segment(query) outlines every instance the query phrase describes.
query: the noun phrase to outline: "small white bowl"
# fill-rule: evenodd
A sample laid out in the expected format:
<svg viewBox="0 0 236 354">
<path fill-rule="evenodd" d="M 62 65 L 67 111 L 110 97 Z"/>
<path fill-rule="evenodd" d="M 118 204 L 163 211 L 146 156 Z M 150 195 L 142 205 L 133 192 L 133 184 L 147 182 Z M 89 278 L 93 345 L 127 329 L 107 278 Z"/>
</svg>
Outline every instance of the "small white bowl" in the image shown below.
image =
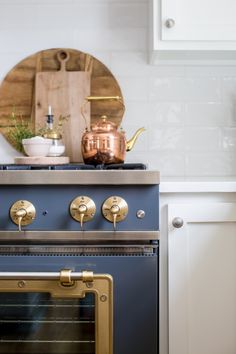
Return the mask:
<svg viewBox="0 0 236 354">
<path fill-rule="evenodd" d="M 49 149 L 49 151 L 48 156 L 55 157 L 61 156 L 65 151 L 65 146 L 63 145 L 51 145 Z"/>
<path fill-rule="evenodd" d="M 52 140 L 50 139 L 46 139 L 42 137 L 38 136 L 31 138 L 22 140 L 22 144 L 24 148 L 25 153 L 29 156 L 34 157 L 40 157 L 38 156 L 44 157 L 48 155 L 50 148 L 50 147 L 52 144 Z"/>
</svg>

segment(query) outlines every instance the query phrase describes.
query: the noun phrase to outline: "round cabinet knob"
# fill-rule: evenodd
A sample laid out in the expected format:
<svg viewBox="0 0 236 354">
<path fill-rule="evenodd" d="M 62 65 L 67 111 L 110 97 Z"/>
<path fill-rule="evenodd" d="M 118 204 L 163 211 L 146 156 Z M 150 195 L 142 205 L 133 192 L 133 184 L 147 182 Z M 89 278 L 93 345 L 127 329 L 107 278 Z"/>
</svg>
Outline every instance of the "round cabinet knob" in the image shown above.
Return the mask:
<svg viewBox="0 0 236 354">
<path fill-rule="evenodd" d="M 90 198 L 86 196 L 79 196 L 73 200 L 70 205 L 70 213 L 73 219 L 79 222 L 80 222 L 81 228 L 82 230 L 83 228 L 83 223 L 86 222 L 90 221 L 94 216 L 96 211 L 96 206 L 93 200 Z"/>
<path fill-rule="evenodd" d="M 116 223 L 121 221 L 125 219 L 128 213 L 128 205 L 124 199 L 118 196 L 112 196 L 105 200 L 105 201 L 102 206 L 102 213 L 106 220 L 107 220 L 113 223 L 114 231 L 116 228 Z"/>
<path fill-rule="evenodd" d="M 34 205 L 30 202 L 26 200 L 22 200 L 15 202 L 11 207 L 10 212 L 10 216 L 13 222 L 17 225 L 18 225 L 18 230 L 21 231 L 21 227 L 24 226 L 28 225 L 32 223 L 36 216 L 36 211 Z"/>
<path fill-rule="evenodd" d="M 165 26 L 168 28 L 173 28 L 175 26 L 175 22 L 174 19 L 169 18 L 169 20 L 168 18 L 165 22 Z"/>
<path fill-rule="evenodd" d="M 182 218 L 180 217 L 175 217 L 172 221 L 172 225 L 176 228 L 181 228 L 183 226 L 184 222 Z"/>
</svg>

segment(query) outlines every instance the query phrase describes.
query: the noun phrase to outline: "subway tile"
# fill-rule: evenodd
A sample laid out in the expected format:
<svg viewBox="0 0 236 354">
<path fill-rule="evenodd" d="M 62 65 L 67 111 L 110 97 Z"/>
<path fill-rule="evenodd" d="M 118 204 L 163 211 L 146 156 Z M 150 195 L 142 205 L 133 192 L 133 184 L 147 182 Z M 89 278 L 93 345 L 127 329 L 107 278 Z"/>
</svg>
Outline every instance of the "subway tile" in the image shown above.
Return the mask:
<svg viewBox="0 0 236 354">
<path fill-rule="evenodd" d="M 212 127 L 230 125 L 232 118 L 232 109 L 229 104 L 215 103 L 186 103 L 185 122 L 185 126 L 208 127 Z"/>
<path fill-rule="evenodd" d="M 214 65 L 209 66 L 207 65 L 201 65 L 197 66 L 189 65 L 190 66 L 186 66 L 186 75 L 191 76 L 200 76 L 207 77 L 205 76 L 221 77 L 230 76 L 228 77 L 235 76 L 236 76 L 236 65 L 225 65 L 227 66 L 221 65 L 222 66 Z"/>
<path fill-rule="evenodd" d="M 166 151 L 170 150 L 174 151 L 176 150 L 180 151 L 184 151 L 185 146 L 184 137 L 184 129 L 182 128 L 175 128 L 171 127 L 159 128 L 155 126 L 151 131 L 151 128 L 148 132 L 148 142 L 150 151 Z"/>
<path fill-rule="evenodd" d="M 146 27 L 146 26 L 148 22 L 148 3 L 122 3 L 118 3 L 110 4 L 109 9 L 110 27 L 113 28 L 119 28 L 126 27 L 124 28 L 141 27 Z"/>
<path fill-rule="evenodd" d="M 124 51 L 120 52 L 118 51 L 116 52 L 112 52 L 111 55 L 111 69 L 115 74 L 120 75 L 139 76 L 147 76 L 149 69 L 149 67 L 147 63 L 147 55 L 146 51 Z"/>
<path fill-rule="evenodd" d="M 28 53 L 33 53 L 45 49 L 49 48 L 66 47 L 74 47 L 73 34 L 69 29 L 67 31 L 63 30 L 61 31 L 57 30 L 49 31 L 40 30 L 36 31 L 29 31 L 25 30 L 11 31 L 3 30 L 5 31 L 0 31 L 0 42 L 4 43 L 5 51 L 10 53 L 18 51 Z"/>
<path fill-rule="evenodd" d="M 125 121 L 134 121 L 140 125 L 145 125 L 150 131 L 154 128 L 173 127 L 180 127 L 184 125 L 185 104 L 177 102 L 171 102 L 167 103 L 163 102 L 158 103 L 143 101 L 126 101 L 125 99 L 126 109 L 125 115 L 124 117 Z"/>
<path fill-rule="evenodd" d="M 151 152 L 146 153 L 136 152 L 135 149 L 126 155 L 126 162 L 140 162 L 145 164 L 149 170 L 157 170 L 161 172 L 161 176 L 183 176 L 185 173 L 185 161 L 184 154 L 178 153 L 171 153 L 163 151 L 159 153 L 149 153 Z"/>
<path fill-rule="evenodd" d="M 184 125 L 185 110 L 185 106 L 183 103 L 177 102 L 161 102 L 157 103 L 149 103 L 150 108 L 151 106 L 150 115 L 148 121 L 149 122 L 149 126 L 152 130 L 153 127 L 161 127 L 166 126 L 171 127 L 173 126 L 180 127 Z"/>
<path fill-rule="evenodd" d="M 168 77 L 162 78 L 158 77 L 150 78 L 149 85 L 149 96 L 150 100 L 155 101 L 172 101 L 213 102 L 218 102 L 220 99 L 220 87 L 219 80 L 216 78 L 181 77 Z"/>
<path fill-rule="evenodd" d="M 147 101 L 147 81 L 146 77 L 140 78 L 142 77 L 128 77 L 116 76 L 117 79 L 120 85 L 121 90 L 124 96 L 125 101 Z"/>
<path fill-rule="evenodd" d="M 232 151 L 232 150 L 236 152 L 236 128 L 224 128 L 226 129 L 222 129 L 222 148 L 227 151 Z"/>
<path fill-rule="evenodd" d="M 150 78 L 153 78 L 157 77 L 161 78 L 177 77 L 185 77 L 186 75 L 186 66 L 180 65 L 165 65 L 161 64 L 155 65 L 150 65 L 149 63 L 148 68 L 148 74 Z"/>
<path fill-rule="evenodd" d="M 236 77 L 225 77 L 221 79 L 222 93 L 222 100 L 233 104 L 236 102 Z"/>
<path fill-rule="evenodd" d="M 175 151 L 174 152 L 170 152 L 162 151 L 162 152 L 151 155 L 148 158 L 148 165 L 150 169 L 155 169 L 160 171 L 162 177 L 166 176 L 184 176 L 185 174 L 185 158 L 183 153 Z"/>
<path fill-rule="evenodd" d="M 0 31 L 3 30 L 9 31 L 13 30 L 18 31 L 18 29 L 32 29 L 36 27 L 37 23 L 37 8 L 31 4 L 27 4 L 27 6 L 14 2 L 16 3 L 6 3 L 0 4 Z M 40 23 L 42 29 L 42 22 L 41 24 Z"/>
<path fill-rule="evenodd" d="M 143 29 L 123 29 L 115 29 L 111 31 L 103 29 L 97 29 L 95 34 L 94 29 L 81 30 L 75 29 L 75 45 L 79 48 L 83 47 L 89 50 L 106 50 L 108 47 L 110 51 L 116 50 L 120 51 L 127 50 L 142 50 L 146 49 L 146 31 Z"/>
<path fill-rule="evenodd" d="M 218 128 L 211 128 L 207 127 L 203 128 L 196 127 L 194 128 L 186 128 L 185 131 L 184 137 L 185 145 L 185 149 L 189 151 L 207 151 L 205 152 L 219 150 L 221 147 L 221 140 L 220 129 Z"/>
<path fill-rule="evenodd" d="M 231 176 L 236 174 L 236 163 L 235 154 L 230 153 L 226 152 L 221 152 L 210 152 L 209 153 L 203 152 L 202 153 L 198 152 L 189 154 L 186 157 L 186 175 L 189 176 Z"/>
<path fill-rule="evenodd" d="M 229 106 L 230 112 L 231 112 L 229 121 L 228 125 L 231 126 L 236 126 L 236 101 L 234 102 L 231 104 L 232 103 L 228 103 L 228 108 Z"/>
<path fill-rule="evenodd" d="M 124 100 L 126 108 L 123 121 L 122 124 L 127 122 L 129 125 L 129 122 L 134 122 L 140 126 L 145 126 L 145 127 L 149 126 L 150 121 L 153 114 L 153 107 L 146 101 L 126 101 L 126 99 Z"/>
</svg>

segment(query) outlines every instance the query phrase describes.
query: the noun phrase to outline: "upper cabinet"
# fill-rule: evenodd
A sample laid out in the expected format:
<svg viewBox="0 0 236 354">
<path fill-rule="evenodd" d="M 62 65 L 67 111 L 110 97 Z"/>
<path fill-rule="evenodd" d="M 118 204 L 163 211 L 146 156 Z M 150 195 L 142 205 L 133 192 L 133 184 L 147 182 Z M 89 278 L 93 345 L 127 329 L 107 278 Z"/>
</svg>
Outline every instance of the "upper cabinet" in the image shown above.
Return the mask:
<svg viewBox="0 0 236 354">
<path fill-rule="evenodd" d="M 156 63 L 164 61 L 176 62 L 181 61 L 190 62 L 202 60 L 204 62 L 209 61 L 218 63 L 236 62 L 236 0 L 231 0 L 150 0 L 151 4 L 150 12 L 151 20 L 151 62 Z"/>
</svg>

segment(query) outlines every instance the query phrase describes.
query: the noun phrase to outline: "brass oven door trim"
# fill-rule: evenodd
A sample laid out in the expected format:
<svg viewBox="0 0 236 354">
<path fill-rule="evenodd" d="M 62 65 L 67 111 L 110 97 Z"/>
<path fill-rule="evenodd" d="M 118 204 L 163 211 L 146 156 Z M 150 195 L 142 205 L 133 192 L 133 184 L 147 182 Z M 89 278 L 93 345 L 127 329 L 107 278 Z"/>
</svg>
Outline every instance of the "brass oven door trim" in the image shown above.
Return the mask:
<svg viewBox="0 0 236 354">
<path fill-rule="evenodd" d="M 95 297 L 95 354 L 113 354 L 113 280 L 111 275 L 107 274 L 93 274 L 93 272 L 84 271 L 82 272 L 73 272 L 70 270 L 61 270 L 61 272 L 0 272 L 0 292 L 43 292 L 50 293 L 52 297 L 59 298 L 84 298 L 87 293 L 94 293 Z"/>
</svg>

